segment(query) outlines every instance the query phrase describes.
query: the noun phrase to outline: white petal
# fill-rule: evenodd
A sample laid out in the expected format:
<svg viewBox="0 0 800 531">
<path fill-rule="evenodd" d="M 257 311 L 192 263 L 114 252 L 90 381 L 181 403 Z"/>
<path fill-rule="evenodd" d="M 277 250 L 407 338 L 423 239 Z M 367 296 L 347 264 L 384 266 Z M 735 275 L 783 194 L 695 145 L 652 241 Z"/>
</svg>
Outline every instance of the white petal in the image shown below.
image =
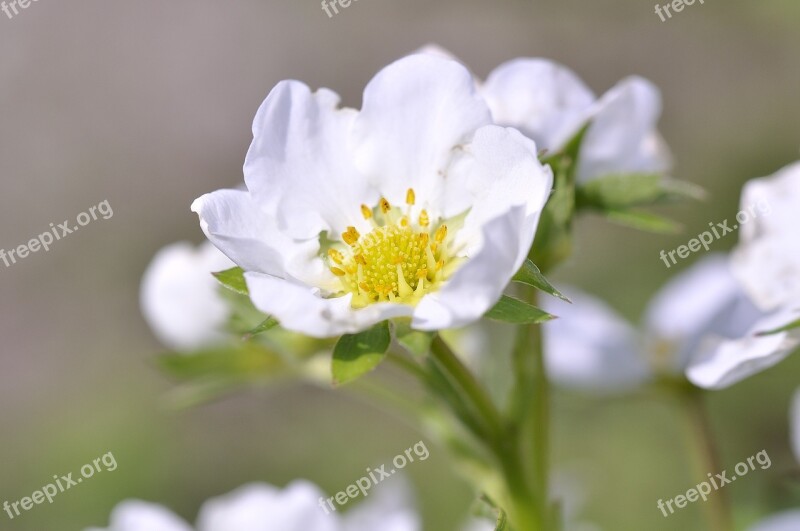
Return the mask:
<svg viewBox="0 0 800 531">
<path fill-rule="evenodd" d="M 211 242 L 245 270 L 281 277 L 288 275 L 287 270 L 291 270 L 291 276 L 318 287 L 328 288 L 339 285 L 319 257 L 319 242 L 316 238 L 304 241 L 294 240 L 278 230 L 273 216 L 259 206 L 250 193 L 243 190 L 220 190 L 197 198 L 191 209 L 199 215 L 202 229 Z"/>
<path fill-rule="evenodd" d="M 781 170 L 772 177 L 752 180 L 744 187 L 740 205 L 741 211 L 749 213 L 746 223 L 740 223 L 740 242 L 733 254 L 733 271 L 760 307 L 765 310 L 770 310 L 786 304 L 796 304 L 800 297 L 800 240 L 796 236 L 796 228 L 800 221 L 800 163 L 796 163 Z"/>
<path fill-rule="evenodd" d="M 446 49 L 437 44 L 433 43 L 429 43 L 415 51 L 414 54 L 423 54 L 432 55 L 444 59 L 455 61 L 464 64 L 457 56 Z"/>
<path fill-rule="evenodd" d="M 800 343 L 797 332 L 784 332 L 760 337 L 755 334 L 777 328 L 799 318 L 796 311 L 779 311 L 760 320 L 741 338 L 725 340 L 709 340 L 700 345 L 696 358 L 691 361 L 686 372 L 690 381 L 699 387 L 710 389 L 720 389 L 725 388 L 775 365 L 788 356 Z"/>
<path fill-rule="evenodd" d="M 482 89 L 497 124 L 517 127 L 535 141 L 539 149 L 557 151 L 586 124 L 595 97 L 592 92 L 575 73 L 563 66 L 545 59 L 517 59 L 501 65 L 490 74 Z"/>
<path fill-rule="evenodd" d="M 556 320 L 544 324 L 544 344 L 547 368 L 552 380 L 563 386 L 594 391 L 623 391 L 642 385 L 651 375 L 637 332 L 632 326 L 601 300 L 572 288 L 562 289 L 573 304 L 551 298 L 542 299 L 544 309 L 557 316 Z"/>
<path fill-rule="evenodd" d="M 422 54 L 409 56 L 389 65 L 376 75 L 365 89 L 362 110 L 356 121 L 354 133 L 358 166 L 371 182 L 390 202 L 404 204 L 407 188 L 414 188 L 420 205 L 441 205 L 448 166 L 455 147 L 470 141 L 475 131 L 480 127 L 491 123 L 490 113 L 484 101 L 476 92 L 472 76 L 461 64 L 435 56 Z M 446 217 L 458 214 L 463 207 L 448 199 L 447 207 L 452 211 L 436 212 Z"/>
<path fill-rule="evenodd" d="M 203 505 L 198 520 L 198 531 L 265 531 L 271 529 L 286 531 L 338 531 L 340 528 L 333 514 L 327 515 L 320 506 L 319 500 L 325 498 L 322 492 L 312 484 L 298 480 L 281 491 L 268 485 L 256 484 L 245 486 L 227 495 L 210 500 Z"/>
<path fill-rule="evenodd" d="M 549 197 L 552 187 L 553 179 L 551 167 L 540 164 L 536 155 L 536 145 L 516 130 L 494 126 L 486 126 L 477 131 L 471 143 L 455 159 L 449 172 L 448 195 L 455 194 L 457 189 L 466 196 L 465 201 L 471 205 L 471 209 L 464 222 L 464 226 L 456 235 L 455 245 L 475 249 L 480 247 L 482 228 L 489 221 L 507 213 L 514 206 L 524 206 L 526 215 L 539 215 Z M 519 236 L 527 241 L 527 235 Z"/>
<path fill-rule="evenodd" d="M 283 328 L 318 338 L 334 337 L 342 334 L 358 332 L 387 319 L 411 315 L 413 308 L 393 303 L 376 303 L 357 310 L 351 307 L 352 295 L 326 299 L 320 296 L 319 290 L 293 282 L 257 273 L 246 273 L 245 276 L 252 301 L 258 309 L 277 318 L 281 323 Z"/>
<path fill-rule="evenodd" d="M 343 531 L 420 531 L 422 527 L 419 516 L 414 512 L 411 490 L 405 479 L 401 476 L 394 476 L 391 481 L 380 484 L 374 492 L 368 492 L 368 498 L 362 501 L 345 515 L 343 521 L 344 527 Z"/>
<path fill-rule="evenodd" d="M 739 338 L 743 331 L 749 329 L 763 314 L 759 312 L 744 294 L 741 287 L 730 272 L 728 259 L 722 255 L 711 255 L 695 264 L 666 284 L 651 301 L 646 314 L 646 326 L 651 340 L 657 344 L 667 344 L 672 354 L 665 367 L 672 371 L 683 371 L 702 341 L 710 335 L 731 339 Z"/>
<path fill-rule="evenodd" d="M 750 531 L 797 531 L 800 527 L 800 510 L 790 510 L 778 514 L 763 520 L 750 529 Z"/>
<path fill-rule="evenodd" d="M 220 285 L 211 273 L 225 270 L 235 266 L 230 260 L 208 242 L 197 249 L 189 243 L 176 243 L 159 251 L 146 270 L 141 285 L 140 300 L 143 316 L 161 342 L 173 349 L 182 350 L 192 350 L 211 345 L 225 339 L 222 329 L 228 316 L 228 308 L 219 295 Z"/>
<path fill-rule="evenodd" d="M 800 463 L 800 389 L 794 394 L 790 415 L 790 424 L 792 448 L 797 461 Z"/>
<path fill-rule="evenodd" d="M 661 96 L 657 87 L 647 80 L 637 77 L 630 77 L 620 82 L 600 99 L 593 114 L 592 123 L 582 144 L 578 172 L 578 180 L 583 181 L 609 174 L 632 173 L 664 173 L 671 167 L 671 157 L 665 143 L 657 131 L 657 123 L 661 113 Z"/>
<path fill-rule="evenodd" d="M 86 531 L 192 531 L 191 526 L 169 511 L 161 506 L 140 501 L 127 501 L 118 505 L 112 512 L 110 526 L 105 529 L 93 528 Z"/>
<path fill-rule="evenodd" d="M 533 143 L 514 130 L 489 125 L 478 131 L 472 144 L 466 147 L 452 174 L 456 183 L 463 183 L 463 190 L 471 195 L 472 208 L 454 241 L 457 246 L 463 247 L 466 261 L 439 290 L 423 298 L 415 310 L 412 327 L 424 330 L 436 330 L 463 326 L 478 319 L 495 304 L 513 275 L 519 268 L 529 252 L 537 227 L 539 215 L 548 197 L 552 184 L 552 175 L 549 168 L 543 168 L 538 161 Z"/>
<path fill-rule="evenodd" d="M 439 290 L 425 296 L 414 310 L 412 324 L 415 329 L 429 331 L 460 327 L 479 319 L 498 301 L 510 279 L 519 268 L 532 241 L 536 223 L 535 216 L 525 216 L 524 207 L 520 206 L 486 224 L 483 229 L 483 244 L 479 251 L 468 259 Z"/>
<path fill-rule="evenodd" d="M 374 204 L 377 198 L 375 192 L 370 192 L 366 180 L 356 171 L 348 144 L 356 112 L 351 109 L 339 109 L 339 96 L 325 88 L 313 94 L 305 84 L 294 81 L 285 81 L 276 86 L 259 109 L 253 124 L 254 138 L 245 162 L 245 180 L 255 199 L 275 211 L 279 228 L 300 239 L 313 238 L 325 230 L 339 235 L 349 226 L 364 227 L 359 207 L 363 203 Z"/>
</svg>

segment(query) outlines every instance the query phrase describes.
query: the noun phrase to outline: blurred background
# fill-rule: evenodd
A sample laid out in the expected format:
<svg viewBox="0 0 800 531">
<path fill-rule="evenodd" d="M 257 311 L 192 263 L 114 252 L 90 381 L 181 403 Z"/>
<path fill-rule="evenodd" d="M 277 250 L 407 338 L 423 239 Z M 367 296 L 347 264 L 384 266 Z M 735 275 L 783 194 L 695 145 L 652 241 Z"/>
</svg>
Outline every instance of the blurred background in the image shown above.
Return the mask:
<svg viewBox="0 0 800 531">
<path fill-rule="evenodd" d="M 645 76 L 662 88 L 665 108 L 661 129 L 676 157 L 675 175 L 707 188 L 710 200 L 663 209 L 686 226 L 683 235 L 656 237 L 585 218 L 578 226 L 578 252 L 553 280 L 572 283 L 602 297 L 635 322 L 654 291 L 698 254 L 668 271 L 658 257 L 660 249 L 673 249 L 714 222 L 735 216 L 741 184 L 800 158 L 800 4 L 795 0 L 711 0 L 689 7 L 664 24 L 654 13 L 654 1 L 612 0 L 360 0 L 330 19 L 315 0 L 170 1 L 40 0 L 10 19 L 0 12 L 0 248 L 9 249 L 107 199 L 115 214 L 8 268 L 0 264 L 0 500 L 16 500 L 111 450 L 119 469 L 106 472 L 11 521 L 0 512 L 0 529 L 15 531 L 74 530 L 107 523 L 110 510 L 120 500 L 131 497 L 161 502 L 192 521 L 202 501 L 255 479 L 283 486 L 294 478 L 308 478 L 332 494 L 359 477 L 365 467 L 387 461 L 422 438 L 422 434 L 367 402 L 303 385 L 248 392 L 193 409 L 173 410 L 164 401 L 173 384 L 153 362 L 161 348 L 139 314 L 138 291 L 142 272 L 157 249 L 176 240 L 203 240 L 189 203 L 200 194 L 239 183 L 253 115 L 268 91 L 281 79 L 294 78 L 340 92 L 346 105 L 359 106 L 362 87 L 383 65 L 430 42 L 450 49 L 483 78 L 499 63 L 518 56 L 546 56 L 570 66 L 599 94 L 630 73 Z M 665 520 L 656 506 L 658 498 L 670 498 L 695 485 L 680 420 L 671 406 L 657 401 L 613 401 L 559 392 L 555 401 L 557 468 L 572 471 L 586 497 L 583 517 L 610 531 L 705 530 L 698 503 Z M 728 488 L 742 524 L 792 503 L 787 483 L 794 467 L 788 444 L 787 410 L 800 368 L 798 357 L 711 398 L 710 404 L 726 467 L 767 448 L 774 466 Z M 453 531 L 464 518 L 473 496 L 441 449 L 430 445 L 431 459 L 408 468 L 428 531 Z M 713 245 L 725 251 L 736 243 L 731 235 Z"/>
</svg>

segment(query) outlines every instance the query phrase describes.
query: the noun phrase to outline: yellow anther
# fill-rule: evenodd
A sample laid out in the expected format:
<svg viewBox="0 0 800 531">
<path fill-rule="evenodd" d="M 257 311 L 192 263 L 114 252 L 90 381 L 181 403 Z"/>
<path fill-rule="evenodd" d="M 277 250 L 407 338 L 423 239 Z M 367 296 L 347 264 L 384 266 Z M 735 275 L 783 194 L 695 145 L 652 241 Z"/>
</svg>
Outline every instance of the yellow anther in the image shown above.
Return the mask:
<svg viewBox="0 0 800 531">
<path fill-rule="evenodd" d="M 438 243 L 442 243 L 445 239 L 447 235 L 447 227 L 446 225 L 442 225 L 437 229 L 435 234 L 435 238 Z"/>
<path fill-rule="evenodd" d="M 420 233 L 419 236 L 420 241 L 420 245 L 424 247 L 428 244 L 430 238 L 429 234 L 425 233 Z"/>
<path fill-rule="evenodd" d="M 441 270 L 444 266 L 444 260 L 442 259 L 438 261 L 436 265 L 436 270 L 437 272 Z"/>
<path fill-rule="evenodd" d="M 403 216 L 400 221 L 400 225 L 403 227 L 408 227 L 410 223 L 409 220 L 410 219 L 406 216 Z"/>
<path fill-rule="evenodd" d="M 430 221 L 429 216 L 426 210 L 424 208 L 420 213 L 419 218 L 419 222 L 420 226 L 425 227 L 429 225 Z"/>
<path fill-rule="evenodd" d="M 368 207 L 362 203 L 361 208 L 361 213 L 365 220 L 367 220 L 371 219 L 373 215 L 372 210 Z"/>
<path fill-rule="evenodd" d="M 365 257 L 361 254 L 357 254 L 354 256 L 354 260 L 359 264 L 363 265 L 367 265 L 367 262 Z"/>
<path fill-rule="evenodd" d="M 344 257 L 341 252 L 335 249 L 329 249 L 328 251 L 328 255 L 330 258 L 332 260 L 337 264 L 341 265 L 344 261 Z"/>
<path fill-rule="evenodd" d="M 359 282 L 359 286 L 363 291 L 368 292 L 370 291 L 369 285 L 365 282 L 361 282 L 360 284 Z"/>
<path fill-rule="evenodd" d="M 394 256 L 393 263 L 396 265 L 402 264 L 405 261 L 403 257 L 401 256 L 396 256 L 395 258 Z"/>
<path fill-rule="evenodd" d="M 409 188 L 407 192 L 406 199 L 406 203 L 409 205 L 414 205 L 415 203 L 415 193 L 413 189 Z"/>
<path fill-rule="evenodd" d="M 380 205 L 381 210 L 384 214 L 388 213 L 391 209 L 391 205 L 386 198 L 381 198 L 379 203 Z"/>
<path fill-rule="evenodd" d="M 360 236 L 359 232 L 353 226 L 349 226 L 346 232 L 342 233 L 342 238 L 347 244 L 352 246 L 359 240 Z"/>
<path fill-rule="evenodd" d="M 347 275 L 345 271 L 337 267 L 331 267 L 330 270 L 333 274 L 339 277 L 340 277 Z"/>
<path fill-rule="evenodd" d="M 426 268 L 422 268 L 418 270 L 416 274 L 418 279 L 420 279 L 427 278 L 428 274 L 428 270 Z"/>
</svg>

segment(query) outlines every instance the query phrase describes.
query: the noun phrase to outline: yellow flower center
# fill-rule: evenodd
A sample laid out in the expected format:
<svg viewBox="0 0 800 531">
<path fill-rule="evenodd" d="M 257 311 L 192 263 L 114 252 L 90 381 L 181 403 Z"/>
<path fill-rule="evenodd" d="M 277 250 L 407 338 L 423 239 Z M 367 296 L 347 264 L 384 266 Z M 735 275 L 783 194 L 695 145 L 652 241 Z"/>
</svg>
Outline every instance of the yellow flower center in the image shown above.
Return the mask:
<svg viewBox="0 0 800 531">
<path fill-rule="evenodd" d="M 374 227 L 368 234 L 361 235 L 355 227 L 350 227 L 340 236 L 346 245 L 335 245 L 327 251 L 329 269 L 340 279 L 343 292 L 353 294 L 352 304 L 356 309 L 382 300 L 415 305 L 425 294 L 435 290 L 451 273 L 456 261 L 450 256 L 447 224 L 440 223 L 433 226 L 426 210 L 421 210 L 412 218 L 416 198 L 413 189 L 409 189 L 406 198 L 406 209 L 395 208 L 383 197 L 374 209 L 361 205 L 361 213 Z"/>
</svg>

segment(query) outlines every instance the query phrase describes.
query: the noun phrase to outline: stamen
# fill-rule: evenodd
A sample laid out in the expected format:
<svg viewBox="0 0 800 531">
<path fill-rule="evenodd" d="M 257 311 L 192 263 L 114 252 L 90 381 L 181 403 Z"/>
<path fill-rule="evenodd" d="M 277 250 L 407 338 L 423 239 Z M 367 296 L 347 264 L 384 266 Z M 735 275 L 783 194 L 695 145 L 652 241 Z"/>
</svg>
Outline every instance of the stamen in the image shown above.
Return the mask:
<svg viewBox="0 0 800 531">
<path fill-rule="evenodd" d="M 385 214 L 387 214 L 391 209 L 391 205 L 386 198 L 381 198 L 379 203 L 380 205 L 381 211 Z"/>
<path fill-rule="evenodd" d="M 441 225 L 437 230 L 435 234 L 435 238 L 438 243 L 442 243 L 445 239 L 447 235 L 447 226 L 445 225 Z"/>
<path fill-rule="evenodd" d="M 363 265 L 367 265 L 367 263 L 366 259 L 363 255 L 359 253 L 354 256 L 354 260 L 359 264 Z"/>
<path fill-rule="evenodd" d="M 342 238 L 348 245 L 352 246 L 359 240 L 360 236 L 359 232 L 353 226 L 349 226 L 346 232 L 342 233 Z"/>
<path fill-rule="evenodd" d="M 424 209 L 420 212 L 419 219 L 419 223 L 421 227 L 426 227 L 429 225 L 430 221 L 429 216 L 426 210 Z"/>
<path fill-rule="evenodd" d="M 361 207 L 361 213 L 365 220 L 370 220 L 373 216 L 372 210 L 366 205 L 362 204 Z"/>
<path fill-rule="evenodd" d="M 330 270 L 333 274 L 339 277 L 342 277 L 346 275 L 345 271 L 337 267 L 331 267 Z"/>
<path fill-rule="evenodd" d="M 410 206 L 415 204 L 415 193 L 413 189 L 409 188 L 407 192 L 406 199 L 406 203 Z"/>
<path fill-rule="evenodd" d="M 329 257 L 337 264 L 342 265 L 343 263 L 344 257 L 341 252 L 335 249 L 329 249 L 328 252 Z"/>
</svg>

